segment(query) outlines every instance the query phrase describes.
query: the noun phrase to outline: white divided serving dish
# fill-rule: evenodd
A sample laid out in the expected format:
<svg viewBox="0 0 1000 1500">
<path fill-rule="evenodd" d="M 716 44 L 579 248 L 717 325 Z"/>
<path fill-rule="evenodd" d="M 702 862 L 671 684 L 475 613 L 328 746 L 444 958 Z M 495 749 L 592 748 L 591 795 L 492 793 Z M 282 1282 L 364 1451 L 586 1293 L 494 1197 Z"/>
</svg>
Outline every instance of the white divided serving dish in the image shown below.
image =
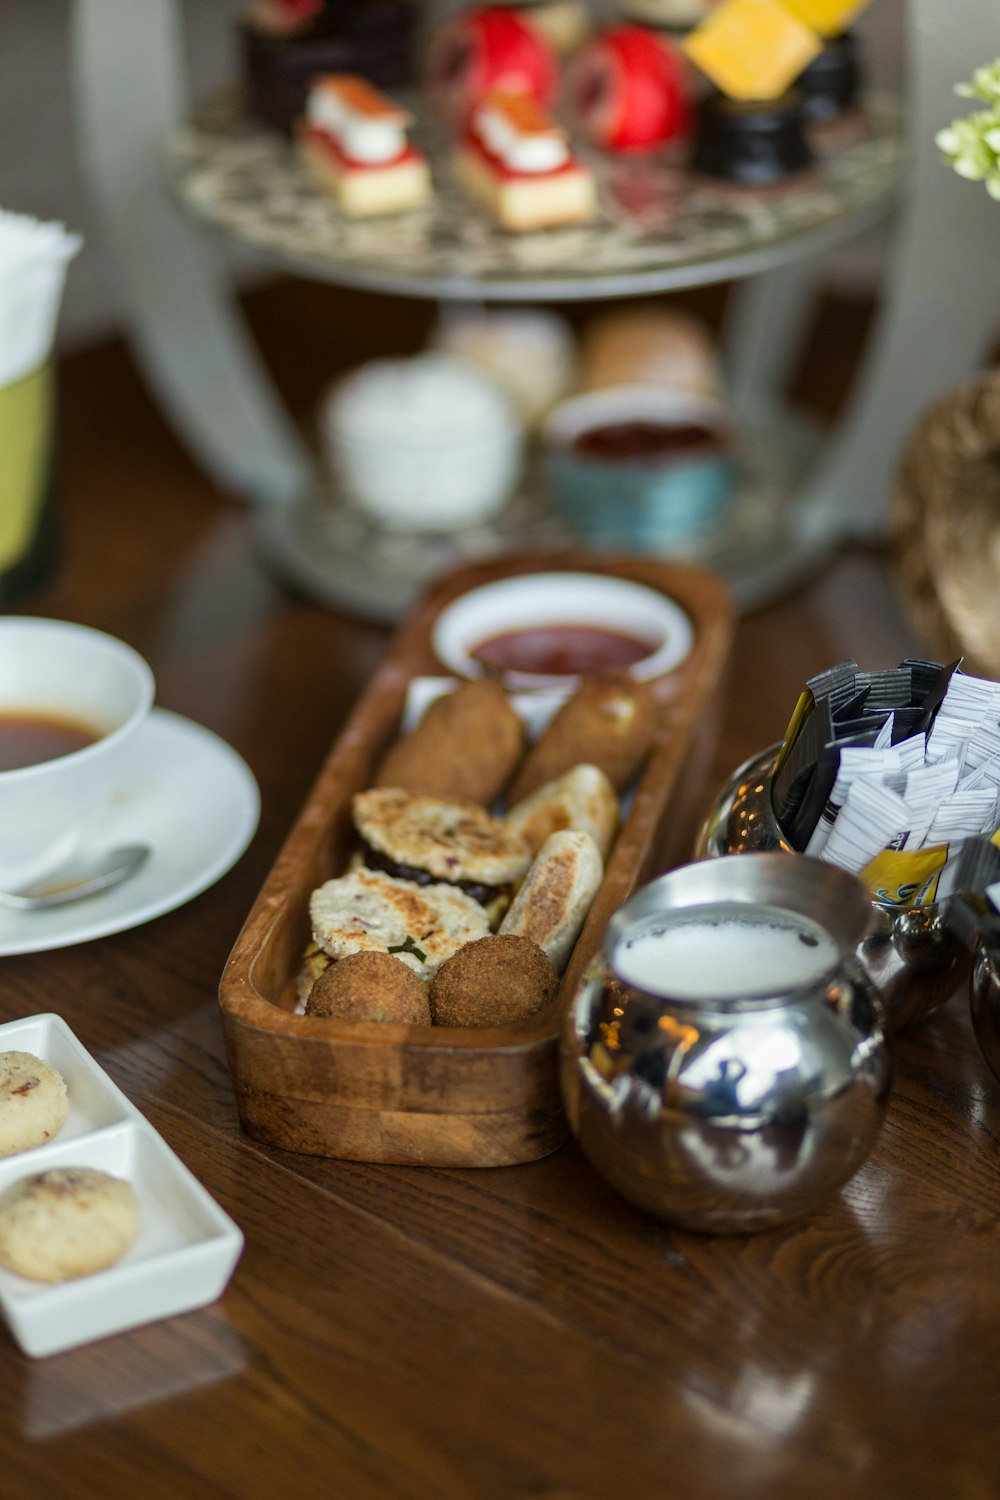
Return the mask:
<svg viewBox="0 0 1000 1500">
<path fill-rule="evenodd" d="M 57 1014 L 43 1014 L 0 1025 L 0 1051 L 22 1050 L 46 1061 L 64 1076 L 70 1108 L 66 1123 L 52 1141 L 0 1160 L 0 1194 L 22 1177 L 48 1168 L 87 1166 L 130 1181 L 139 1198 L 142 1228 L 132 1246 L 115 1265 L 97 1273 L 55 1284 L 33 1281 L 0 1267 L 0 1310 L 14 1337 L 28 1355 L 45 1356 L 150 1322 L 206 1305 L 221 1296 L 242 1250 L 243 1234 L 103 1070 Z"/>
</svg>

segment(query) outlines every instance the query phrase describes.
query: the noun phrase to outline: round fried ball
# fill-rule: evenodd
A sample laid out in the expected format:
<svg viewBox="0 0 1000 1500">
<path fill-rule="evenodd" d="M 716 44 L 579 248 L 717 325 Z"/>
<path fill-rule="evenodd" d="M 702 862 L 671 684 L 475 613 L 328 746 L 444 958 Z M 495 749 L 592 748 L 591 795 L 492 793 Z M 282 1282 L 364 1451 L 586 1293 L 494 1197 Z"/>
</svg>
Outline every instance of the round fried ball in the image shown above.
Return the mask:
<svg viewBox="0 0 1000 1500">
<path fill-rule="evenodd" d="M 426 988 L 415 971 L 391 954 L 377 951 L 361 951 L 334 962 L 315 981 L 306 1002 L 305 1014 L 357 1021 L 374 1021 L 404 1024 L 430 1024 L 430 1013 Z"/>
<path fill-rule="evenodd" d="M 504 1025 L 526 1019 L 554 997 L 559 987 L 558 973 L 549 958 L 535 942 L 523 936 L 511 934 L 494 934 L 467 943 L 443 963 L 432 978 L 430 986 L 430 1009 L 433 1022 L 440 1025 L 480 1027 Z"/>
</svg>

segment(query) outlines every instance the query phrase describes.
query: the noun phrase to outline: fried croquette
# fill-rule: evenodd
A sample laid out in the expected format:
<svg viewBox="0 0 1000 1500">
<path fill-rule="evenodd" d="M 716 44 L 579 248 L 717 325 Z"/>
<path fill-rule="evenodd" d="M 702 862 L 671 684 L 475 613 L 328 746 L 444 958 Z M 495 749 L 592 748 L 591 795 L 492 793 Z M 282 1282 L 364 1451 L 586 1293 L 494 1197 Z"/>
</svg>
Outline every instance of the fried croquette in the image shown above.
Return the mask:
<svg viewBox="0 0 1000 1500">
<path fill-rule="evenodd" d="M 508 792 L 508 802 L 513 805 L 580 763 L 599 766 L 619 794 L 629 785 L 650 748 L 657 728 L 657 709 L 651 686 L 622 674 L 609 674 L 586 679 L 551 719 L 525 757 Z"/>
<path fill-rule="evenodd" d="M 437 1025 L 479 1027 L 506 1025 L 526 1019 L 552 1000 L 558 990 L 559 978 L 554 966 L 539 946 L 526 937 L 495 934 L 467 943 L 442 965 L 431 981 L 429 997 L 432 1020 Z"/>
<path fill-rule="evenodd" d="M 394 955 L 376 951 L 362 951 L 333 962 L 316 980 L 306 1002 L 305 1014 L 354 1021 L 373 1021 L 403 1024 L 430 1024 L 430 1010 L 426 986 L 414 971 Z"/>
<path fill-rule="evenodd" d="M 432 702 L 414 730 L 391 745 L 378 768 L 373 782 L 377 786 L 402 788 L 411 792 L 488 805 L 497 798 L 520 760 L 524 746 L 524 726 L 501 686 L 492 680 L 467 682 Z"/>
<path fill-rule="evenodd" d="M 619 823 L 620 811 L 615 791 L 605 773 L 598 766 L 580 764 L 554 780 L 546 783 L 507 811 L 505 818 L 506 825 L 525 837 L 534 855 L 551 833 L 564 830 L 589 832 L 594 839 L 602 858 L 606 860 Z"/>
</svg>

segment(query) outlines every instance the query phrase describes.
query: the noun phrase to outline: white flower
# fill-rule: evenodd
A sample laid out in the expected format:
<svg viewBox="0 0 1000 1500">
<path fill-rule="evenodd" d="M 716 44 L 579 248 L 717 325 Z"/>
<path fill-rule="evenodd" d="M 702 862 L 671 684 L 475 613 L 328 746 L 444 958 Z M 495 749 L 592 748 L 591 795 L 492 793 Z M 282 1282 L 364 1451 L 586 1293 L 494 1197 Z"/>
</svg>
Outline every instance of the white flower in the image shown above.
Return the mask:
<svg viewBox="0 0 1000 1500">
<path fill-rule="evenodd" d="M 991 64 L 977 69 L 969 83 L 956 86 L 956 92 L 963 97 L 978 99 L 989 107 L 953 121 L 935 134 L 935 142 L 957 175 L 967 180 L 983 181 L 990 196 L 1000 199 L 1000 58 Z"/>
</svg>

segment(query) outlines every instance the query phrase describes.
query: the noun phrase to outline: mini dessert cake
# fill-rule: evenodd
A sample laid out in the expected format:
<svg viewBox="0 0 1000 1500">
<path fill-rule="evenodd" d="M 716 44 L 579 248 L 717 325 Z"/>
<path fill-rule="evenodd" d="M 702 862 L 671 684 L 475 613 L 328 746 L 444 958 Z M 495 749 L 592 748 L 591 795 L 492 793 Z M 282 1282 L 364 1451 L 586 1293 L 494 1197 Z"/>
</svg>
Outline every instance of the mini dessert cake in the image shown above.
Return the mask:
<svg viewBox="0 0 1000 1500">
<path fill-rule="evenodd" d="M 596 189 L 592 174 L 574 157 L 566 134 L 537 102 L 525 95 L 493 92 L 477 106 L 455 157 L 456 176 L 469 193 L 488 207 L 503 227 L 517 232 L 587 221 L 596 210 Z"/>
<path fill-rule="evenodd" d="M 775 187 L 802 174 L 814 164 L 806 136 L 802 98 L 790 87 L 822 50 L 822 36 L 780 0 L 722 0 L 707 19 L 686 36 L 681 49 L 717 87 L 700 102 L 693 161 L 695 171 L 740 188 L 760 189 Z"/>
<path fill-rule="evenodd" d="M 252 0 L 238 27 L 247 110 L 262 123 L 290 135 L 302 114 L 312 80 L 321 73 L 359 73 L 381 89 L 393 89 L 413 81 L 417 8 L 413 0 Z"/>
<path fill-rule="evenodd" d="M 708 15 L 715 0 L 620 0 L 620 9 L 625 16 L 638 22 L 669 30 L 682 31 L 696 25 Z"/>
<path fill-rule="evenodd" d="M 351 75 L 326 75 L 315 80 L 307 100 L 306 115 L 300 127 L 300 150 L 307 170 L 320 187 L 333 195 L 342 211 L 354 218 L 390 214 L 422 206 L 431 194 L 431 178 L 425 158 L 406 138 L 411 116 L 361 78 Z"/>
<path fill-rule="evenodd" d="M 566 99 L 573 123 L 593 144 L 611 152 L 639 152 L 655 150 L 668 144 L 686 141 L 692 126 L 689 71 L 685 58 L 667 36 L 638 25 L 623 25 L 609 28 L 580 51 L 567 72 Z"/>
<path fill-rule="evenodd" d="M 583 0 L 510 0 L 527 22 L 535 28 L 558 54 L 566 54 L 583 44 L 591 30 L 592 20 L 589 5 Z"/>
<path fill-rule="evenodd" d="M 554 96 L 557 79 L 557 60 L 545 38 L 514 9 L 489 5 L 460 12 L 443 23 L 429 39 L 425 70 L 427 99 L 436 116 L 458 127 L 465 126 L 475 106 L 490 92 L 497 90 L 526 94 L 543 104 L 549 104 Z"/>
</svg>

